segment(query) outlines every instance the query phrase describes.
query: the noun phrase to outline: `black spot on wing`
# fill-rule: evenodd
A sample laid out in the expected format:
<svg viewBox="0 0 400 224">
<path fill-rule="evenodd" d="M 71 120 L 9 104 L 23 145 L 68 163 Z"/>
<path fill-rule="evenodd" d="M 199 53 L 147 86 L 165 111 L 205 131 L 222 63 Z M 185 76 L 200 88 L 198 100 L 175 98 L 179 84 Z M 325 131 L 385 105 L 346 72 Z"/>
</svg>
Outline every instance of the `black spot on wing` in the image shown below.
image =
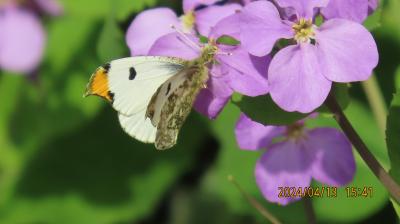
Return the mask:
<svg viewBox="0 0 400 224">
<path fill-rule="evenodd" d="M 129 80 L 134 80 L 136 76 L 137 73 L 134 67 L 131 67 L 129 70 Z"/>
<path fill-rule="evenodd" d="M 171 89 L 171 83 L 168 83 L 167 89 L 166 96 L 168 95 Z"/>
<path fill-rule="evenodd" d="M 107 63 L 102 66 L 106 72 L 107 73 L 108 73 L 110 68 L 111 68 L 111 64 L 109 63 Z"/>
<path fill-rule="evenodd" d="M 113 104 L 114 100 L 114 98 L 115 94 L 113 92 L 109 91 L 107 92 L 109 93 L 107 93 L 109 97 L 111 100 L 111 104 Z"/>
</svg>

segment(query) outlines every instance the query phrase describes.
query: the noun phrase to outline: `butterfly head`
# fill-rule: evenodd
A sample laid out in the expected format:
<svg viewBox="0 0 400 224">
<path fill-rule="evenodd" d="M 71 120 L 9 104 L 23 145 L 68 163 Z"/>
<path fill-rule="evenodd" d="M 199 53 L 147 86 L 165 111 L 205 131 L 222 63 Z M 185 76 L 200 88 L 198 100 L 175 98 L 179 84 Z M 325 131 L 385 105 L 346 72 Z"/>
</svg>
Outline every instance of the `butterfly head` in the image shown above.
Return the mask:
<svg viewBox="0 0 400 224">
<path fill-rule="evenodd" d="M 214 62 L 215 60 L 215 56 L 218 54 L 219 50 L 215 40 L 211 39 L 210 39 L 208 43 L 204 45 L 203 45 L 201 53 L 201 60 L 204 65 L 206 65 Z"/>
</svg>

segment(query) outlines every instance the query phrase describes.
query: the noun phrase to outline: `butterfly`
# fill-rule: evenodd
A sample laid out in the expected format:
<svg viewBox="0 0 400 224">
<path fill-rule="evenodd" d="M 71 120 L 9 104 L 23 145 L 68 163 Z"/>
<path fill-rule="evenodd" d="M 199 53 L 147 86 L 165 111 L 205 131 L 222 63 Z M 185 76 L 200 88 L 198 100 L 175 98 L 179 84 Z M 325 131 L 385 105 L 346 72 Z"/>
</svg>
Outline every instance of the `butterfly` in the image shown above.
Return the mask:
<svg viewBox="0 0 400 224">
<path fill-rule="evenodd" d="M 179 131 L 183 125 L 190 112 L 195 100 L 201 89 L 205 88 L 209 75 L 208 67 L 212 62 L 217 49 L 214 45 L 206 45 L 203 48 L 199 57 L 194 60 L 190 61 L 179 58 L 158 56 L 141 56 L 118 59 L 99 67 L 92 75 L 87 86 L 85 96 L 94 95 L 99 96 L 109 102 L 118 113 L 119 122 L 126 133 L 138 140 L 145 143 L 154 143 L 156 148 L 160 150 L 171 148 L 176 144 Z"/>
</svg>

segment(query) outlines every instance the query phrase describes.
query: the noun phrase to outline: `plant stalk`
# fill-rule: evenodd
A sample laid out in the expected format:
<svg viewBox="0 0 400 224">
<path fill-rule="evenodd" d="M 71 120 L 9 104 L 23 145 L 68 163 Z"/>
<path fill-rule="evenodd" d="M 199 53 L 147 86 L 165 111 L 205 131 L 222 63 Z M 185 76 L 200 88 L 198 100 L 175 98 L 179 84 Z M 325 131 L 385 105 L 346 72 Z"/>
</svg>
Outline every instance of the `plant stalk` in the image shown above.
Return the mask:
<svg viewBox="0 0 400 224">
<path fill-rule="evenodd" d="M 236 182 L 235 178 L 231 175 L 229 175 L 228 178 L 229 181 L 235 185 L 235 186 L 249 203 L 265 218 L 273 224 L 281 224 L 281 222 L 271 213 L 265 208 L 254 198 L 242 189 L 242 187 Z"/>
<path fill-rule="evenodd" d="M 371 108 L 379 129 L 382 136 L 383 137 L 385 137 L 386 123 L 387 113 L 387 109 L 383 96 L 381 92 L 376 78 L 374 74 L 369 78 L 369 79 L 361 83 Z"/>
</svg>

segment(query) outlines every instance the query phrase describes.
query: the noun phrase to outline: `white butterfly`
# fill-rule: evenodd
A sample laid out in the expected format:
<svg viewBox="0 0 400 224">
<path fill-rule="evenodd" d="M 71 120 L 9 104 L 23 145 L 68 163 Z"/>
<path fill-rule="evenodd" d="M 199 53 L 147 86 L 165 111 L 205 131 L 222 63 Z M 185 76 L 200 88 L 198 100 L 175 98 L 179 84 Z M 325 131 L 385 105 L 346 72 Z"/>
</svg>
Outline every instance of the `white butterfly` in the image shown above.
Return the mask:
<svg viewBox="0 0 400 224">
<path fill-rule="evenodd" d="M 213 62 L 215 54 L 217 50 L 215 46 L 210 45 L 206 45 L 203 49 L 200 57 L 192 61 L 187 61 L 182 59 L 170 57 L 150 56 L 132 57 L 115 60 L 97 69 L 90 79 L 85 96 L 92 95 L 97 95 L 109 101 L 119 114 L 119 120 L 122 127 L 129 135 L 140 141 L 147 143 L 155 143 L 156 149 L 168 149 L 175 145 L 179 131 L 190 112 L 195 99 L 202 88 L 204 88 L 208 79 L 208 65 Z"/>
</svg>

